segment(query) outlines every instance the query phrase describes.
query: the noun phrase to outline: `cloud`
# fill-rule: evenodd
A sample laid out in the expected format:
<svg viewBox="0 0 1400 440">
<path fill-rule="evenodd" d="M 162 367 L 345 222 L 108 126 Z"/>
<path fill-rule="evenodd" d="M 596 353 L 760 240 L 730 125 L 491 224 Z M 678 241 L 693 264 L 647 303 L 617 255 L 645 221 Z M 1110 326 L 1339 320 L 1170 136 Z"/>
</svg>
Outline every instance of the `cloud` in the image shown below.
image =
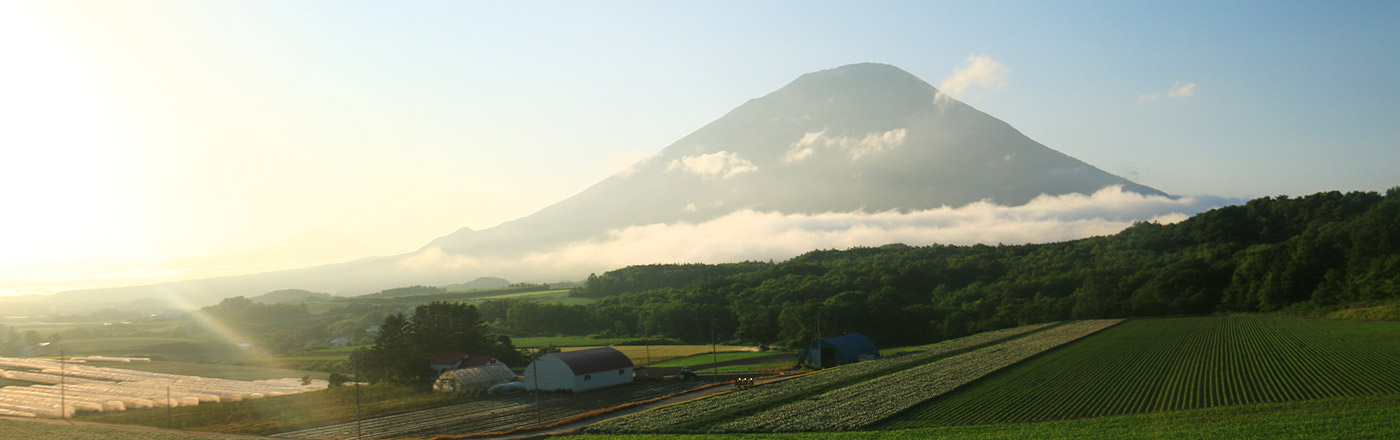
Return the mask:
<svg viewBox="0 0 1400 440">
<path fill-rule="evenodd" d="M 1007 75 L 1010 71 L 1006 66 L 986 55 L 971 55 L 965 61 L 953 74 L 939 83 L 937 88 L 941 91 L 937 98 L 946 99 L 945 94 L 954 98 L 960 98 L 970 87 L 979 86 L 995 91 L 1001 91 L 1007 84 Z"/>
<path fill-rule="evenodd" d="M 1197 83 L 1189 83 L 1183 84 L 1179 81 L 1174 83 L 1172 87 L 1165 92 L 1165 96 L 1169 99 L 1177 99 L 1190 97 L 1194 95 Z M 1141 104 L 1156 102 L 1162 97 L 1163 92 L 1152 92 L 1154 93 L 1143 94 L 1138 97 L 1138 103 Z"/>
<path fill-rule="evenodd" d="M 668 162 L 667 171 L 679 169 L 706 178 L 720 177 L 726 179 L 745 173 L 757 172 L 758 168 L 750 161 L 740 158 L 737 154 L 726 151 L 721 151 L 713 153 L 684 157 Z"/>
<path fill-rule="evenodd" d="M 782 160 L 785 164 L 803 160 L 812 155 L 815 147 L 835 148 L 846 152 L 852 160 L 856 160 L 864 156 L 899 147 L 903 144 L 907 133 L 906 129 L 901 128 L 879 133 L 869 133 L 863 137 L 827 136 L 824 131 L 806 133 L 802 138 L 790 145 L 788 150 Z"/>
<path fill-rule="evenodd" d="M 1196 83 L 1180 84 L 1179 82 L 1174 84 L 1172 88 L 1167 93 L 1168 98 L 1181 98 L 1193 96 L 1195 92 Z"/>
<path fill-rule="evenodd" d="M 702 262 L 711 263 L 769 259 L 783 260 L 817 249 L 841 249 L 897 243 L 913 245 L 946 244 L 1014 244 L 1056 242 L 1117 233 L 1136 221 L 1179 222 L 1200 211 L 1239 202 L 1209 197 L 1173 198 L 1135 194 L 1113 185 L 1091 194 L 1042 195 L 1021 206 L 1004 206 L 985 201 L 965 205 L 908 212 L 832 212 L 816 214 L 795 214 L 742 210 L 699 223 L 658 223 L 611 230 L 599 239 L 566 244 L 517 258 L 487 262 L 463 257 L 453 258 L 429 248 L 420 263 L 436 267 L 479 269 L 484 273 L 514 279 L 579 279 L 591 272 L 600 272 L 637 264 Z"/>
</svg>

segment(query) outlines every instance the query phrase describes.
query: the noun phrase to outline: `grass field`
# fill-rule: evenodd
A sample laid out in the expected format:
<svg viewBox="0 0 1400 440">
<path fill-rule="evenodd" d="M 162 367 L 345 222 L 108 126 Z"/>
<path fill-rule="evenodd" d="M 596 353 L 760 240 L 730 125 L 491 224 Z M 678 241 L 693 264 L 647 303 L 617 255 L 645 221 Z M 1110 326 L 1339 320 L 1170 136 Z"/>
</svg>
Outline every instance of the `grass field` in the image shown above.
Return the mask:
<svg viewBox="0 0 1400 440">
<path fill-rule="evenodd" d="M 108 338 L 76 339 L 65 340 L 55 344 L 54 348 L 63 348 L 68 356 L 102 355 L 119 356 L 155 357 L 175 361 L 195 362 L 200 361 L 215 361 L 244 356 L 245 352 L 232 345 L 194 339 L 157 337 L 112 337 Z"/>
<path fill-rule="evenodd" d="M 328 379 L 329 373 L 286 369 L 185 362 L 154 361 L 149 363 L 141 362 L 130 363 L 110 362 L 90 362 L 89 364 L 95 366 L 172 374 L 241 380 L 249 380 L 287 378 L 299 378 L 308 375 L 316 379 Z"/>
<path fill-rule="evenodd" d="M 544 336 L 540 337 L 512 337 L 512 343 L 517 347 L 542 347 L 548 345 L 553 345 L 557 347 L 590 347 L 619 344 L 637 340 L 637 338 L 591 338 L 584 336 Z"/>
<path fill-rule="evenodd" d="M 1321 439 L 1326 440 L 1400 438 L 1400 395 L 1348 397 L 1298 402 L 1261 404 L 1221 408 L 1215 408 L 1034 423 L 1018 423 L 878 431 L 828 432 L 811 433 L 726 435 L 716 434 L 681 435 L 586 435 L 582 440 L 723 440 L 741 438 L 745 440 L 893 440 L 936 439 L 983 440 L 1038 439 L 1111 440 L 1124 439 Z"/>
<path fill-rule="evenodd" d="M 342 387 L 293 395 L 173 408 L 169 417 L 165 408 L 144 409 L 86 415 L 77 418 L 84 421 L 164 427 L 171 422 L 175 428 L 229 433 L 265 435 L 353 421 L 355 414 L 355 387 Z M 362 415 L 366 418 L 399 413 L 467 401 L 471 397 L 457 393 L 427 393 L 407 386 L 387 385 L 361 386 L 360 397 Z"/>
<path fill-rule="evenodd" d="M 77 425 L 48 423 L 39 421 L 23 421 L 0 419 L 0 439 L 53 440 L 206 440 L 211 437 L 167 432 L 155 432 Z"/>
<path fill-rule="evenodd" d="M 772 363 L 750 364 L 725 366 L 719 367 L 717 373 L 742 373 L 764 371 L 774 371 L 794 367 L 794 362 L 776 362 Z M 710 373 L 717 372 L 712 368 L 706 368 L 702 369 L 697 369 L 695 373 Z"/>
<path fill-rule="evenodd" d="M 714 362 L 723 362 L 758 357 L 769 356 L 780 353 L 770 352 L 755 352 L 751 351 L 733 352 L 721 352 L 712 357 L 708 352 L 700 354 L 656 363 L 650 366 L 661 367 L 677 367 L 691 365 L 699 365 L 708 364 Z"/>
<path fill-rule="evenodd" d="M 667 345 L 633 346 L 613 346 L 631 359 L 635 365 L 647 365 L 648 359 L 653 363 L 702 354 L 707 354 L 711 352 L 711 345 Z M 714 348 L 720 352 L 728 352 L 752 350 L 755 347 L 721 345 Z M 597 347 L 566 347 L 562 351 L 571 351 Z"/>
<path fill-rule="evenodd" d="M 0 377 L 0 388 L 8 386 L 24 386 L 37 385 L 36 383 L 24 381 L 9 379 L 3 378 L 5 377 Z"/>
<path fill-rule="evenodd" d="M 878 426 L 890 428 L 1039 421 L 1337 397 L 1400 393 L 1400 322 L 1352 322 L 1260 317 L 1201 317 L 1134 320 L 1002 371 L 909 410 Z"/>
</svg>

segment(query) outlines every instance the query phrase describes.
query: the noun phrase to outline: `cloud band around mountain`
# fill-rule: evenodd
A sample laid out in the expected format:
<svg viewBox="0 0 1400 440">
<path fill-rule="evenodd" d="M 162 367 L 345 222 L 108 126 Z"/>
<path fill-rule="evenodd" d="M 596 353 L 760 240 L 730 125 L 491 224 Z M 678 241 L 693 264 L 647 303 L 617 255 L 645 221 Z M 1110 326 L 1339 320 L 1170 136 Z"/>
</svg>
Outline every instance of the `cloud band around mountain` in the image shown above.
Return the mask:
<svg viewBox="0 0 1400 440">
<path fill-rule="evenodd" d="M 566 274 L 576 277 L 637 264 L 666 263 L 716 263 L 749 260 L 784 260 L 815 249 L 841 249 L 897 243 L 913 245 L 948 244 L 1015 244 L 1056 242 L 1117 233 L 1138 221 L 1175 223 L 1202 211 L 1236 202 L 1210 197 L 1182 197 L 1146 196 L 1111 186 L 1091 194 L 1042 195 L 1021 206 L 1005 206 L 983 201 L 961 206 L 906 212 L 832 212 L 816 214 L 794 214 L 741 210 L 700 223 L 650 224 L 611 230 L 601 239 L 571 243 L 518 258 L 495 260 L 448 254 L 434 247 L 401 262 L 403 269 L 472 271 L 515 279 L 538 279 Z"/>
</svg>

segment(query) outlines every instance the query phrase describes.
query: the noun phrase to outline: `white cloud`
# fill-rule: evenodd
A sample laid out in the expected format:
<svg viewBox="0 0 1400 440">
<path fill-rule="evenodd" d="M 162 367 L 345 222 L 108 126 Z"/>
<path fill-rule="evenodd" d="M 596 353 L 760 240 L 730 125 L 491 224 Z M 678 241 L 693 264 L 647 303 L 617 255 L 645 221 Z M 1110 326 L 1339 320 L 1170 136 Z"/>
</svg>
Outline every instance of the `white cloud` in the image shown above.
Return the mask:
<svg viewBox="0 0 1400 440">
<path fill-rule="evenodd" d="M 695 212 L 699 209 L 698 208 L 695 203 L 691 202 L 693 203 L 689 203 L 683 207 L 683 210 L 687 212 Z"/>
<path fill-rule="evenodd" d="M 1165 92 L 1165 95 L 1169 99 L 1177 99 L 1190 97 L 1194 95 L 1197 83 L 1189 83 L 1183 84 L 1180 82 L 1175 82 L 1172 87 Z M 1164 93 L 1160 92 L 1152 92 L 1154 93 L 1143 94 L 1138 97 L 1138 103 L 1141 104 L 1156 102 L 1162 97 Z"/>
<path fill-rule="evenodd" d="M 816 249 L 841 249 L 897 243 L 913 245 L 946 244 L 1014 244 L 1055 242 L 1117 233 L 1137 221 L 1177 222 L 1199 212 L 1225 204 L 1222 200 L 1208 197 L 1173 198 L 1139 195 L 1112 185 L 1091 195 L 1075 194 L 1038 197 L 1021 206 L 1003 206 L 984 201 L 954 208 L 948 207 L 909 212 L 834 212 L 808 215 L 740 210 L 702 223 L 649 224 L 608 231 L 602 239 L 572 243 L 522 257 L 487 264 L 464 257 L 452 258 L 430 248 L 420 262 L 428 266 L 482 269 L 482 273 L 514 279 L 569 279 L 635 264 L 698 262 L 711 263 L 769 259 L 782 260 Z"/>
<path fill-rule="evenodd" d="M 864 156 L 899 147 L 903 144 L 907 133 L 906 129 L 901 128 L 887 131 L 882 133 L 870 133 L 863 137 L 827 136 L 824 131 L 806 133 L 802 138 L 790 145 L 788 150 L 782 160 L 786 163 L 793 163 L 804 159 L 812 155 L 815 147 L 835 148 L 845 151 L 853 161 Z"/>
<path fill-rule="evenodd" d="M 1168 98 L 1181 98 L 1193 96 L 1195 92 L 1196 83 L 1180 84 L 1179 82 L 1174 84 L 1172 88 L 1167 93 Z"/>
<path fill-rule="evenodd" d="M 720 177 L 726 179 L 745 173 L 757 172 L 758 168 L 750 161 L 740 158 L 737 154 L 726 151 L 721 151 L 713 153 L 684 157 L 668 162 L 667 171 L 679 169 L 706 178 Z"/>
<path fill-rule="evenodd" d="M 938 84 L 939 93 L 938 98 L 946 99 L 945 94 L 954 98 L 960 98 L 971 86 L 979 86 L 995 91 L 1001 91 L 1007 84 L 1007 75 L 1010 71 L 1006 66 L 986 55 L 971 55 L 965 61 L 953 74 Z"/>
</svg>

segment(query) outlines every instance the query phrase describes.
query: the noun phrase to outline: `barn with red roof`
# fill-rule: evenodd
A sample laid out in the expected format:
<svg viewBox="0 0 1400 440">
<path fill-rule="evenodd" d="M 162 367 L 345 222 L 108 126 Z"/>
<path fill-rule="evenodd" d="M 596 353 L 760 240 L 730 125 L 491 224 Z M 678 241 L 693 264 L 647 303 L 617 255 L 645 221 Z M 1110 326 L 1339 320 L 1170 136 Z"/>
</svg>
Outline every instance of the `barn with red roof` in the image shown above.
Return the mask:
<svg viewBox="0 0 1400 440">
<path fill-rule="evenodd" d="M 633 382 L 633 363 L 626 355 L 611 347 L 600 347 L 590 349 L 553 353 L 542 356 L 527 367 L 523 375 L 527 389 L 538 389 L 546 391 L 581 391 Z"/>
</svg>

